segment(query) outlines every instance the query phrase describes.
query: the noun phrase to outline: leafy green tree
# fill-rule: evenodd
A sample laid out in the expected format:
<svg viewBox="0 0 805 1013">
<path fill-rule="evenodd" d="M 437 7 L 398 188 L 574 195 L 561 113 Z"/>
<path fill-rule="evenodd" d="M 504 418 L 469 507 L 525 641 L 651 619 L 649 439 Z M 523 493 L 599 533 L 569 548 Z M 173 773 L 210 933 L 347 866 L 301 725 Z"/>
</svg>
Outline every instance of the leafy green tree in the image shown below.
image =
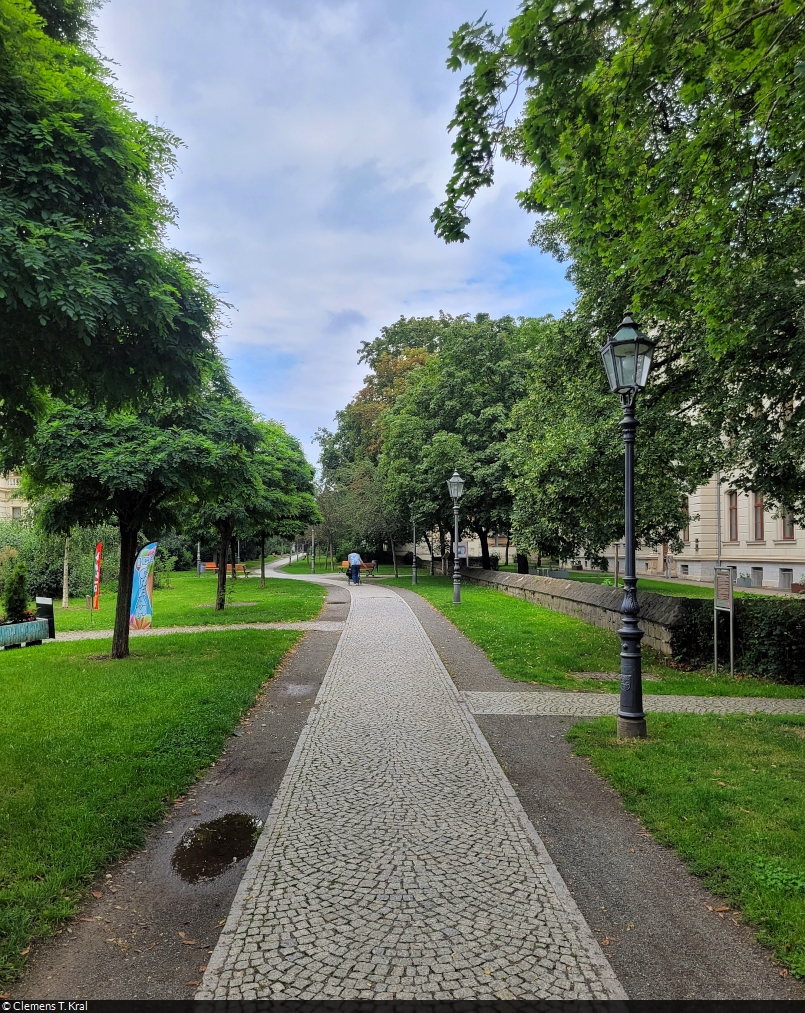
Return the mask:
<svg viewBox="0 0 805 1013">
<path fill-rule="evenodd" d="M 261 437 L 255 453 L 255 462 L 259 483 L 259 490 L 248 506 L 248 520 L 245 527 L 259 537 L 261 548 L 261 586 L 265 586 L 265 545 L 268 538 L 285 535 L 294 536 L 306 526 L 319 523 L 321 515 L 317 507 L 313 483 L 314 469 L 307 461 L 299 441 L 287 432 L 281 424 L 271 421 L 257 423 Z"/>
<path fill-rule="evenodd" d="M 511 409 L 526 393 L 525 381 L 530 362 L 518 325 L 510 316 L 495 320 L 481 313 L 473 320 L 460 318 L 443 334 L 439 351 L 410 380 L 406 390 L 383 417 L 384 442 L 381 461 L 387 480 L 389 501 L 400 514 L 409 514 L 413 509 L 426 526 L 452 530 L 452 505 L 445 482 L 456 467 L 467 481 L 460 508 L 468 526 L 480 540 L 484 568 L 490 568 L 488 536 L 496 531 L 509 531 L 513 499 L 507 482 L 508 470 L 503 454 Z"/>
<path fill-rule="evenodd" d="M 7 464 L 22 457 L 23 444 L 46 405 L 43 391 L 67 400 L 86 398 L 94 405 L 122 406 L 155 389 L 179 396 L 198 386 L 205 364 L 212 358 L 217 309 L 213 293 L 189 256 L 166 248 L 162 236 L 176 213 L 161 191 L 162 178 L 173 169 L 178 139 L 167 130 L 138 119 L 115 88 L 107 66 L 79 44 L 89 31 L 88 18 L 94 4 L 67 0 L 42 0 L 34 7 L 20 0 L 0 0 L 0 163 L 3 169 L 0 197 L 0 324 L 3 334 L 3 354 L 0 358 L 0 449 Z"/>
<path fill-rule="evenodd" d="M 138 413 L 121 411 L 109 416 L 88 407 L 57 405 L 40 426 L 26 466 L 29 495 L 43 500 L 39 520 L 48 530 L 68 533 L 74 524 L 89 525 L 115 520 L 120 532 L 120 562 L 112 657 L 121 659 L 129 654 L 129 623 L 133 570 L 142 531 L 173 528 L 181 505 L 193 496 L 202 500 L 217 497 L 218 502 L 232 490 L 239 489 L 243 474 L 253 471 L 251 459 L 260 437 L 249 407 L 223 384 L 208 382 L 206 389 L 189 403 L 160 400 Z"/>
<path fill-rule="evenodd" d="M 520 160 L 532 167 L 532 183 L 517 197 L 523 207 L 542 215 L 533 237 L 536 244 L 571 262 L 570 275 L 581 291 L 581 318 L 602 340 L 629 303 L 660 342 L 661 358 L 673 368 L 685 365 L 692 385 L 679 393 L 676 409 L 709 419 L 713 446 L 721 440 L 740 484 L 766 491 L 768 499 L 805 514 L 805 293 L 802 276 L 805 242 L 801 153 L 805 136 L 805 92 L 802 87 L 805 26 L 801 5 L 789 0 L 767 4 L 754 0 L 638 2 L 528 0 L 501 35 L 481 21 L 461 26 L 452 39 L 449 67 L 469 66 L 454 119 L 456 163 L 444 203 L 433 213 L 437 233 L 450 241 L 467 239 L 468 203 L 479 188 L 492 184 L 495 153 Z M 506 121 L 511 89 L 525 87 L 523 114 L 513 126 Z"/>
<path fill-rule="evenodd" d="M 579 555 L 598 560 L 604 547 L 623 538 L 623 445 L 619 424 L 621 413 L 619 400 L 610 393 L 596 344 L 570 315 L 541 333 L 532 350 L 532 368 L 528 380 L 528 394 L 512 408 L 510 430 L 503 457 L 510 470 L 508 484 L 514 497 L 513 538 L 517 545 L 545 556 L 566 559 Z M 643 544 L 671 543 L 680 548 L 679 533 L 689 519 L 682 498 L 711 476 L 716 463 L 709 451 L 709 429 L 686 415 L 674 412 L 675 401 L 665 388 L 655 386 L 640 402 L 636 452 L 636 535 Z"/>
</svg>

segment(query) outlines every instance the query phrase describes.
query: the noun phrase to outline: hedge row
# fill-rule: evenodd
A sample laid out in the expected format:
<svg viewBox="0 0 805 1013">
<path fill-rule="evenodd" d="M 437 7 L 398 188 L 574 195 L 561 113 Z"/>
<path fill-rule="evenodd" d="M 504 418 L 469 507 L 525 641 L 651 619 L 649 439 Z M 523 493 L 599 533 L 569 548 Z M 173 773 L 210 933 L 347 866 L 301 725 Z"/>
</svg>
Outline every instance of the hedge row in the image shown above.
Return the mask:
<svg viewBox="0 0 805 1013">
<path fill-rule="evenodd" d="M 735 670 L 781 682 L 805 685 L 805 601 L 756 596 L 735 598 Z M 686 665 L 705 667 L 713 662 L 713 602 L 702 599 L 684 599 L 685 607 L 682 624 L 674 629 L 672 649 L 675 660 Z M 729 615 L 725 612 L 719 612 L 719 658 L 727 663 L 729 658 Z"/>
</svg>

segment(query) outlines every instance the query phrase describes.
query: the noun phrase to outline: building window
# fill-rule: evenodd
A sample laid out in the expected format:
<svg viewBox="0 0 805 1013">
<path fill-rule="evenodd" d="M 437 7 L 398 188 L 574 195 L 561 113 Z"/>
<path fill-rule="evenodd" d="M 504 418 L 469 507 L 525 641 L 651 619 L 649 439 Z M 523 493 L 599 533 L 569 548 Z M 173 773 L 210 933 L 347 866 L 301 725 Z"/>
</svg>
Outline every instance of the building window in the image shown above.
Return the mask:
<svg viewBox="0 0 805 1013">
<path fill-rule="evenodd" d="M 789 511 L 783 515 L 782 534 L 783 540 L 794 540 L 794 513 Z"/>
<path fill-rule="evenodd" d="M 793 579 L 793 570 L 781 568 L 779 571 L 779 577 L 778 588 L 784 590 L 791 590 Z"/>
<path fill-rule="evenodd" d="M 688 575 L 689 571 L 689 565 L 687 564 L 681 564 L 680 568 L 681 570 L 682 575 Z"/>
<path fill-rule="evenodd" d="M 763 587 L 763 567 L 751 567 L 751 587 Z"/>
<path fill-rule="evenodd" d="M 755 541 L 764 541 L 764 501 L 762 493 L 755 492 L 753 495 L 753 533 Z"/>
<path fill-rule="evenodd" d="M 728 493 L 728 523 L 729 541 L 738 541 L 738 493 L 733 491 Z"/>
<path fill-rule="evenodd" d="M 690 543 L 690 528 L 689 517 L 690 513 L 689 508 L 689 498 L 686 496 L 682 496 L 680 502 L 682 508 L 686 515 L 687 519 L 686 523 L 682 531 L 682 539 L 684 543 Z"/>
<path fill-rule="evenodd" d="M 12 507 L 12 519 L 20 519 L 21 521 L 22 515 L 22 507 Z"/>
</svg>

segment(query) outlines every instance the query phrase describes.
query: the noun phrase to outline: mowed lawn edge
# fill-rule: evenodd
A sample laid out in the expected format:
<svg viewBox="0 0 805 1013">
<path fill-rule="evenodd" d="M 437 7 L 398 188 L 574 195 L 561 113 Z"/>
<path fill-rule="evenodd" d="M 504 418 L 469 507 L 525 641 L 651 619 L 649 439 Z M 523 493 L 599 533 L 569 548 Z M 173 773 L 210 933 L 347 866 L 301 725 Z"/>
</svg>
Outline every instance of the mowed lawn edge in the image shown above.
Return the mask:
<svg viewBox="0 0 805 1013">
<path fill-rule="evenodd" d="M 260 587 L 260 577 L 252 576 L 227 579 L 227 605 L 222 611 L 214 610 L 217 579 L 212 573 L 200 577 L 194 572 L 171 573 L 171 588 L 155 589 L 153 597 L 153 627 L 158 628 L 177 626 L 225 625 L 243 623 L 304 621 L 314 619 L 321 610 L 326 592 L 321 585 L 300 581 L 294 582 L 267 576 L 265 588 Z M 73 598 L 69 609 L 62 609 L 59 601 L 54 602 L 56 633 L 64 632 L 113 630 L 116 592 L 101 592 L 99 610 L 93 612 L 85 608 L 82 601 Z"/>
<path fill-rule="evenodd" d="M 626 809 L 637 816 L 657 841 L 672 848 L 711 891 L 725 898 L 727 910 L 713 910 L 712 919 L 729 918 L 752 925 L 760 942 L 799 977 L 805 977 L 805 716 L 739 715 L 662 715 L 651 720 L 648 739 L 617 740 L 614 717 L 577 722 L 566 735 L 576 754 L 589 758 L 594 770 L 618 792 Z"/>
<path fill-rule="evenodd" d="M 49 935 L 80 908 L 89 882 L 99 871 L 142 844 L 150 828 L 220 754 L 227 738 L 302 633 L 294 631 L 251 631 L 245 630 L 137 639 L 131 657 L 117 662 L 99 654 L 97 641 L 70 642 L 0 654 L 0 692 L 4 701 L 4 733 L 0 741 L 0 982 L 8 982 L 21 970 L 30 941 Z"/>
<path fill-rule="evenodd" d="M 616 673 L 620 668 L 620 643 L 617 634 L 581 620 L 487 587 L 462 585 L 460 605 L 452 604 L 452 578 L 420 575 L 416 586 L 411 585 L 410 576 L 383 580 L 384 584 L 412 590 L 422 596 L 480 648 L 504 676 L 516 681 L 531 682 L 571 691 L 619 692 L 618 682 L 580 678 L 567 673 L 595 672 Z M 725 672 L 715 676 L 711 671 L 687 672 L 669 667 L 658 652 L 643 648 L 644 694 L 792 698 L 805 698 L 805 686 L 787 685 L 749 676 L 731 678 Z"/>
</svg>

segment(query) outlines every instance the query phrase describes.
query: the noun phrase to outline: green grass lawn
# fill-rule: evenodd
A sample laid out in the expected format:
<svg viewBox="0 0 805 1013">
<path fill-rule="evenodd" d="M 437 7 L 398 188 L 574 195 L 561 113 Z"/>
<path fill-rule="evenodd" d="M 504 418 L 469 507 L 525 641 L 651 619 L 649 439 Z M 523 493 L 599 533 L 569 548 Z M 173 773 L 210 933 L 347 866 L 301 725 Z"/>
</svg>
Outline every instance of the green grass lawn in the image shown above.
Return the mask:
<svg viewBox="0 0 805 1013">
<path fill-rule="evenodd" d="M 268 579 L 266 587 L 261 589 L 259 577 L 248 576 L 227 581 L 227 607 L 218 613 L 212 606 L 215 602 L 217 577 L 211 573 L 200 577 L 194 572 L 182 571 L 171 575 L 172 589 L 154 590 L 153 627 L 261 622 L 299 621 L 313 619 L 321 609 L 325 593 L 324 589 L 314 584 Z M 83 607 L 83 600 L 75 599 L 68 610 L 61 609 L 59 601 L 54 602 L 56 632 L 93 629 L 113 629 L 116 593 L 101 591 L 99 610 L 92 612 Z M 237 602 L 253 602 L 257 604 L 238 607 Z"/>
<path fill-rule="evenodd" d="M 9 979 L 21 966 L 30 940 L 47 934 L 78 909 L 88 882 L 98 871 L 144 841 L 147 829 L 220 753 L 225 740 L 285 653 L 302 635 L 293 631 L 234 631 L 138 639 L 133 656 L 120 662 L 98 657 L 98 642 L 73 642 L 0 654 L 0 691 L 3 701 L 3 733 L 0 737 L 0 981 Z"/>
<path fill-rule="evenodd" d="M 464 584 L 461 591 L 462 603 L 456 607 L 452 603 L 452 578 L 420 576 L 416 591 L 442 612 L 481 649 L 507 678 L 559 687 L 568 690 L 583 689 L 617 693 L 619 689 L 618 682 L 602 682 L 573 678 L 568 672 L 617 672 L 620 668 L 620 643 L 616 634 L 580 620 L 486 587 Z M 710 672 L 685 672 L 668 667 L 659 654 L 644 648 L 644 674 L 656 677 L 657 681 L 644 681 L 645 694 L 686 694 L 716 696 L 736 696 L 805 697 L 805 687 L 780 685 L 752 677 L 731 677 L 721 672 L 717 678 Z M 411 588 L 410 577 L 383 582 Z"/>
<path fill-rule="evenodd" d="M 649 739 L 616 740 L 614 719 L 609 717 L 576 724 L 567 735 L 577 753 L 589 757 L 593 766 L 622 796 L 627 809 L 639 816 L 656 840 L 673 847 L 707 886 L 740 911 L 743 919 L 757 927 L 759 940 L 800 977 L 805 977 L 805 717 L 684 715 L 658 715 L 649 717 Z"/>
</svg>

